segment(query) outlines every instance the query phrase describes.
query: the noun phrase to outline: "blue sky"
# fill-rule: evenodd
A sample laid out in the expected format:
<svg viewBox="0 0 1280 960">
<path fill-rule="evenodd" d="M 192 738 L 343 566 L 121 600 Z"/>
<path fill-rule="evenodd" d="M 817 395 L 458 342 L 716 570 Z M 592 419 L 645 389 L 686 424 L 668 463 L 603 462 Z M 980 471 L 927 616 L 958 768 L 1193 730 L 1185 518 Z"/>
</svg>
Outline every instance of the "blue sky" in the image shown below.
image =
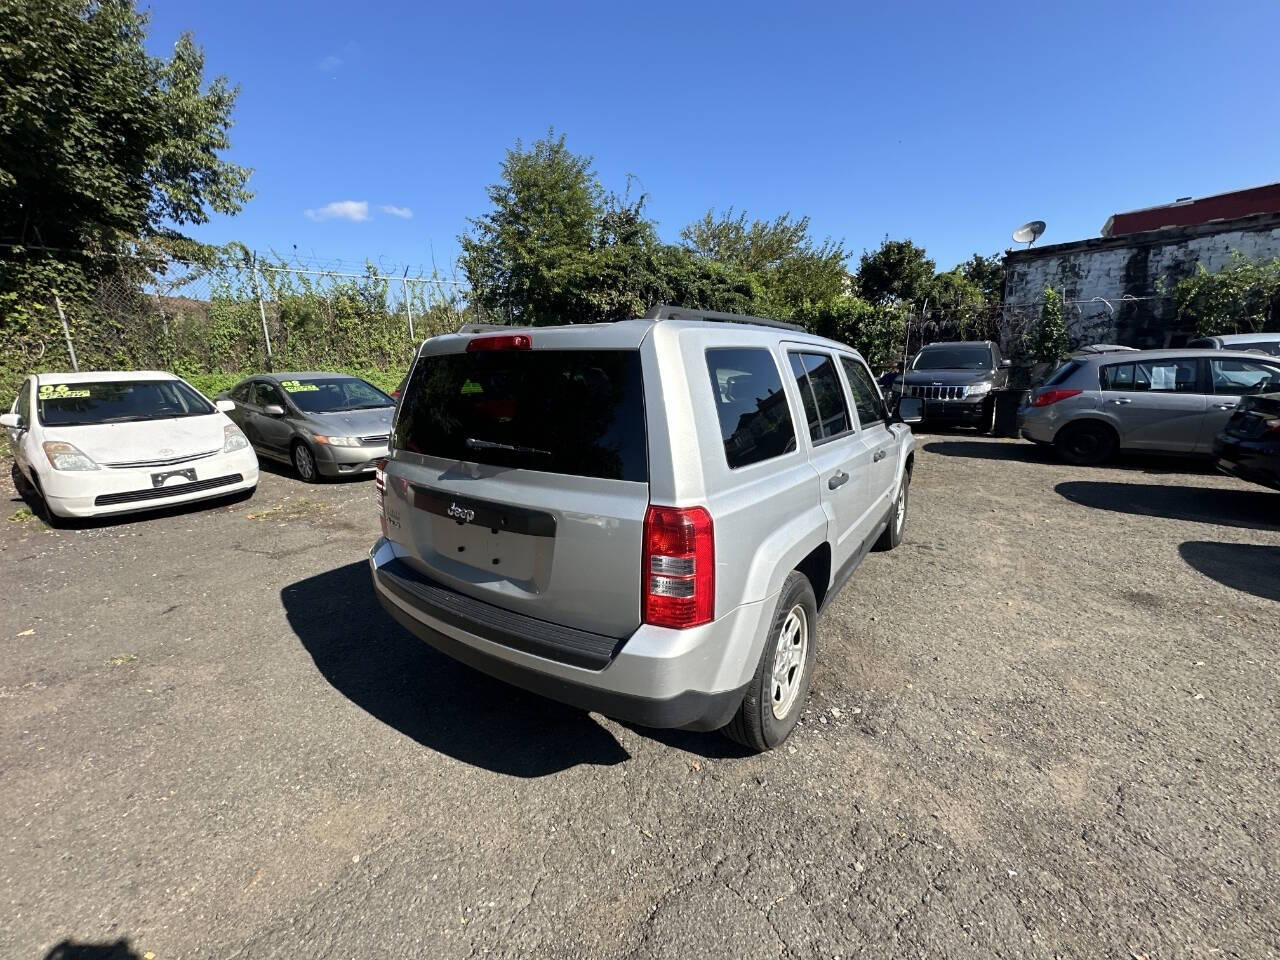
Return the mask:
<svg viewBox="0 0 1280 960">
<path fill-rule="evenodd" d="M 482 213 L 505 150 L 519 137 L 528 143 L 554 125 L 575 152 L 593 155 L 604 186 L 621 191 L 632 174 L 665 240 L 708 209 L 734 206 L 762 219 L 787 211 L 811 216 L 814 234 L 842 238 L 855 255 L 887 235 L 921 242 L 945 269 L 976 251 L 992 254 L 1009 246 L 1012 228 L 1034 217 L 1049 222 L 1043 244 L 1095 236 L 1110 213 L 1280 180 L 1280 87 L 1274 75 L 1280 8 L 1278 2 L 938 3 L 751 4 L 367 3 L 182 0 L 152 6 L 151 51 L 165 54 L 181 31 L 190 29 L 206 52 L 208 69 L 241 84 L 230 158 L 253 169 L 254 199 L 236 219 L 220 218 L 195 232 L 210 243 L 232 240 L 305 258 L 404 265 L 452 264 L 467 217 Z"/>
</svg>

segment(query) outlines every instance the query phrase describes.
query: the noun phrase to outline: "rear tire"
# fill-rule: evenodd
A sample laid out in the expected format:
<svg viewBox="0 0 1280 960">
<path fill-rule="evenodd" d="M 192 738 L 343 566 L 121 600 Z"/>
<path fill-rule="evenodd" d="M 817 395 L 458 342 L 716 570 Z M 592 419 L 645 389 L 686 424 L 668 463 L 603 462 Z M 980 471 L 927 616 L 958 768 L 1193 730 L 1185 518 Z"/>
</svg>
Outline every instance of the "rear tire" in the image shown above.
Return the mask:
<svg viewBox="0 0 1280 960">
<path fill-rule="evenodd" d="M 1117 437 L 1113 430 L 1104 424 L 1094 421 L 1083 421 L 1069 424 L 1058 431 L 1054 441 L 1054 446 L 1057 453 L 1064 461 L 1074 465 L 1095 465 L 1103 463 L 1113 455 L 1117 446 Z"/>
<path fill-rule="evenodd" d="M 806 700 L 817 652 L 817 606 L 812 586 L 803 574 L 793 570 L 784 582 L 767 641 L 752 679 L 736 715 L 721 731 L 729 738 L 757 752 L 767 751 L 780 745 L 793 730 Z"/>
<path fill-rule="evenodd" d="M 899 490 L 896 495 L 893 508 L 888 525 L 872 548 L 878 551 L 885 551 L 892 550 L 902 542 L 906 522 L 909 499 L 910 470 L 905 470 L 903 475 Z"/>
</svg>

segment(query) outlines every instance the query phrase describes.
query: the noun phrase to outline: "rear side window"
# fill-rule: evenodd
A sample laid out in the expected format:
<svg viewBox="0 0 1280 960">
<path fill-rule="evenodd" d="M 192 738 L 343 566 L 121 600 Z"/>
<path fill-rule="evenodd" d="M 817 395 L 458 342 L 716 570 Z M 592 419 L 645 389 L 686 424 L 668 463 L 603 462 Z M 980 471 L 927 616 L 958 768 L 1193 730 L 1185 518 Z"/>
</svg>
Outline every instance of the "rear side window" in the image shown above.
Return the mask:
<svg viewBox="0 0 1280 960">
<path fill-rule="evenodd" d="M 776 457 L 796 449 L 794 426 L 776 363 L 771 353 L 766 349 L 727 348 L 707 350 L 706 359 L 728 466 L 733 469 Z"/>
<path fill-rule="evenodd" d="M 883 401 L 867 369 L 861 362 L 849 357 L 842 356 L 841 361 L 851 388 L 860 425 L 864 429 L 885 419 L 885 413 Z"/>
<path fill-rule="evenodd" d="M 825 354 L 796 352 L 789 354 L 789 361 L 802 397 L 809 424 L 810 438 L 815 442 L 831 438 L 850 431 L 851 425 L 844 391 L 835 368 L 833 358 Z"/>
<path fill-rule="evenodd" d="M 453 460 L 579 476 L 644 482 L 648 479 L 647 444 L 640 354 L 635 350 L 488 350 L 471 353 L 423 356 L 414 367 L 402 399 L 391 442 L 394 449 Z"/>
<path fill-rule="evenodd" d="M 1197 365 L 1198 361 L 1194 359 L 1161 359 L 1150 361 L 1110 365 L 1100 368 L 1100 380 L 1102 389 L 1107 391 L 1140 392 L 1199 393 Z"/>
</svg>

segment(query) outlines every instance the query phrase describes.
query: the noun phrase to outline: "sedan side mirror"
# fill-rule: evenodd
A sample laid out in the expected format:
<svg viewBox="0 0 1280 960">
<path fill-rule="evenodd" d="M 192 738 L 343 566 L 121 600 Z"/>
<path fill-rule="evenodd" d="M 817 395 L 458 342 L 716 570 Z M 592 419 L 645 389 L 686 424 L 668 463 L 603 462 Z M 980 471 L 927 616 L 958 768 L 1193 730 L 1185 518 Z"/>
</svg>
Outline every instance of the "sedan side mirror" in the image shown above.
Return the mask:
<svg viewBox="0 0 1280 960">
<path fill-rule="evenodd" d="M 233 401 L 226 399 L 217 399 L 215 402 L 215 406 L 218 411 L 225 413 L 233 412 L 236 408 L 235 404 Z"/>
<path fill-rule="evenodd" d="M 917 424 L 923 421 L 923 400 L 918 397 L 912 397 L 902 396 L 898 404 L 898 421 L 909 424 Z"/>
<path fill-rule="evenodd" d="M 1011 367 L 1011 359 L 1007 358 L 1001 359 L 1000 366 L 1002 368 L 1007 368 Z"/>
<path fill-rule="evenodd" d="M 0 427 L 19 430 L 25 428 L 25 423 L 21 415 L 16 413 L 6 413 L 0 416 Z"/>
<path fill-rule="evenodd" d="M 264 414 L 271 417 L 283 417 L 285 414 L 285 409 L 278 404 L 268 404 L 263 409 Z"/>
</svg>

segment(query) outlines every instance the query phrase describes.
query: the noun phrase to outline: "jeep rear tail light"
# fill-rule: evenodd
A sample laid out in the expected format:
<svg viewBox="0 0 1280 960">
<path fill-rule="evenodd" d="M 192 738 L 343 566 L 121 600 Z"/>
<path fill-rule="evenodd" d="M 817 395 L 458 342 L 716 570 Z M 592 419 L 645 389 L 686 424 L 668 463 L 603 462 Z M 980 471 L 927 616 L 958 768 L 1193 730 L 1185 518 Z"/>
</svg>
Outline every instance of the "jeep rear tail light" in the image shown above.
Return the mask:
<svg viewBox="0 0 1280 960">
<path fill-rule="evenodd" d="M 505 350 L 530 350 L 532 345 L 530 336 L 525 334 L 515 334 L 513 335 L 506 335 L 475 337 L 468 342 L 465 352 L 475 352 Z"/>
<path fill-rule="evenodd" d="M 652 625 L 681 629 L 708 623 L 714 619 L 714 536 L 711 516 L 704 507 L 678 508 L 650 505 L 645 516 L 642 567 L 642 605 L 644 622 Z"/>
<path fill-rule="evenodd" d="M 1076 389 L 1064 389 L 1057 388 L 1046 390 L 1032 398 L 1030 406 L 1038 408 L 1048 406 L 1057 402 L 1079 395 L 1083 391 Z"/>
</svg>

